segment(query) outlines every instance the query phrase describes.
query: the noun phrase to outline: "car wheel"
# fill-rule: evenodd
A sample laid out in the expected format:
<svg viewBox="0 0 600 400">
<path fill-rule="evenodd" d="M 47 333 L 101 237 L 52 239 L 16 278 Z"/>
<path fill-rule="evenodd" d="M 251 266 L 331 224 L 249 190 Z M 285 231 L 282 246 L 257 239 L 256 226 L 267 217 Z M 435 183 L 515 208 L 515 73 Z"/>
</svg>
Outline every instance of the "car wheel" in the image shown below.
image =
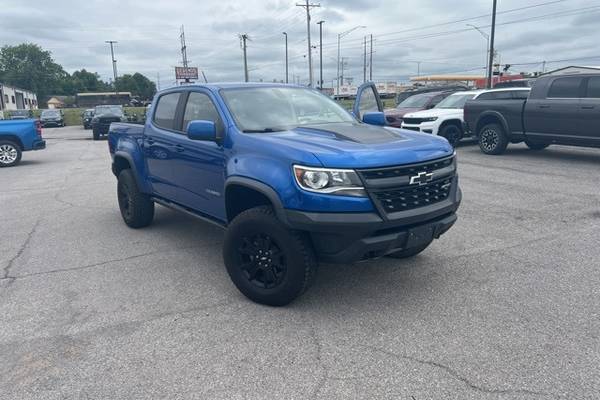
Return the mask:
<svg viewBox="0 0 600 400">
<path fill-rule="evenodd" d="M 4 140 L 0 140 L 0 167 L 11 167 L 17 165 L 20 161 L 22 156 L 22 152 L 19 145 L 11 141 Z"/>
<path fill-rule="evenodd" d="M 314 280 L 318 265 L 310 241 L 304 234 L 289 229 L 278 220 L 271 206 L 261 206 L 244 211 L 235 218 L 226 232 L 223 250 L 224 261 L 230 277 L 237 288 L 247 297 L 255 302 L 272 306 L 282 306 L 287 305 L 307 290 Z"/>
<path fill-rule="evenodd" d="M 429 241 L 429 242 L 423 244 L 423 245 L 403 250 L 391 253 L 386 256 L 388 257 L 400 259 L 409 258 L 415 256 L 425 250 L 432 242 L 433 241 Z"/>
<path fill-rule="evenodd" d="M 454 147 L 456 147 L 462 138 L 463 134 L 462 130 L 457 126 L 453 124 L 449 124 L 442 127 L 438 135 L 447 139 L 450 144 Z"/>
<path fill-rule="evenodd" d="M 507 148 L 509 141 L 507 135 L 502 127 L 498 124 L 493 123 L 484 126 L 480 131 L 478 137 L 479 146 L 482 152 L 489 155 L 498 155 L 503 153 Z"/>
<path fill-rule="evenodd" d="M 138 188 L 133 174 L 130 169 L 125 169 L 119 173 L 118 180 L 117 191 L 119 207 L 124 221 L 129 227 L 137 229 L 150 225 L 153 219 L 154 213 L 154 204 L 149 195 L 140 192 Z"/>
<path fill-rule="evenodd" d="M 536 151 L 542 150 L 548 147 L 549 145 L 550 144 L 538 142 L 533 142 L 526 140 L 525 139 L 525 143 L 529 149 Z"/>
<path fill-rule="evenodd" d="M 100 139 L 100 135 L 99 131 L 95 128 L 93 128 L 93 140 L 98 140 Z"/>
</svg>

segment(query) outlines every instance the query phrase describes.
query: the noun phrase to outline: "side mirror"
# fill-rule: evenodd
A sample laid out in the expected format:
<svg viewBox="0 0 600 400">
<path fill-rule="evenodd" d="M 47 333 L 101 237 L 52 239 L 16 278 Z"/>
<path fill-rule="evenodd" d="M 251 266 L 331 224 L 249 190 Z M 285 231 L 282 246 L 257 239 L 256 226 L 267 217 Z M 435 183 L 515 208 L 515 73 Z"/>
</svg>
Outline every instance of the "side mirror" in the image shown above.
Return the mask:
<svg viewBox="0 0 600 400">
<path fill-rule="evenodd" d="M 213 121 L 201 120 L 193 120 L 188 123 L 186 131 L 188 138 L 192 140 L 211 141 L 216 141 L 217 139 L 216 125 Z"/>
<path fill-rule="evenodd" d="M 380 126 L 384 126 L 386 125 L 386 121 L 385 114 L 382 112 L 368 112 L 363 115 L 363 122 L 367 124 Z"/>
</svg>

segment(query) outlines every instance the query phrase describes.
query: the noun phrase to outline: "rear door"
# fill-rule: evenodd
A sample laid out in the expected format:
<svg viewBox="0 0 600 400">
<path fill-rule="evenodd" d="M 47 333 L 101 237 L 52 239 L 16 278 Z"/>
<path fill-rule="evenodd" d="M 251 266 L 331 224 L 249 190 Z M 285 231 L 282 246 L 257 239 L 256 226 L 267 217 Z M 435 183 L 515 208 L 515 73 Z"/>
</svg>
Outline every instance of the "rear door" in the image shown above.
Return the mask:
<svg viewBox="0 0 600 400">
<path fill-rule="evenodd" d="M 524 117 L 526 134 L 534 139 L 541 138 L 562 141 L 567 141 L 577 140 L 580 130 L 580 111 L 582 94 L 584 87 L 584 77 L 579 76 L 554 77 L 546 83 L 545 93 L 540 93 L 534 88 L 535 94 L 530 97 L 526 104 Z"/>
<path fill-rule="evenodd" d="M 374 83 L 370 82 L 366 82 L 360 86 L 357 92 L 357 96 L 353 108 L 353 112 L 356 117 L 362 121 L 363 115 L 369 112 L 383 112 L 383 105 L 381 99 Z"/>
<path fill-rule="evenodd" d="M 218 137 L 223 138 L 225 134 L 224 117 L 219 111 L 210 92 L 200 89 L 186 93 L 186 100 L 184 104 L 181 131 L 174 138 L 175 152 L 171 161 L 173 175 L 172 182 L 175 186 L 176 194 L 173 200 L 182 205 L 222 221 L 226 221 L 225 203 L 223 199 L 224 193 L 225 156 L 222 142 L 190 140 L 185 133 L 189 122 L 195 120 L 203 120 L 215 122 Z"/>
<path fill-rule="evenodd" d="M 593 76 L 586 79 L 586 89 L 585 96 L 581 101 L 580 135 L 584 138 L 589 138 L 600 143 L 600 76 Z"/>
<path fill-rule="evenodd" d="M 163 93 L 159 98 L 150 122 L 146 126 L 144 132 L 144 149 L 148 172 L 148 176 L 153 187 L 155 193 L 172 201 L 176 194 L 175 188 L 172 182 L 173 178 L 171 164 L 176 153 L 176 137 L 182 133 L 177 131 L 181 123 L 181 113 L 183 98 L 181 92 Z"/>
</svg>

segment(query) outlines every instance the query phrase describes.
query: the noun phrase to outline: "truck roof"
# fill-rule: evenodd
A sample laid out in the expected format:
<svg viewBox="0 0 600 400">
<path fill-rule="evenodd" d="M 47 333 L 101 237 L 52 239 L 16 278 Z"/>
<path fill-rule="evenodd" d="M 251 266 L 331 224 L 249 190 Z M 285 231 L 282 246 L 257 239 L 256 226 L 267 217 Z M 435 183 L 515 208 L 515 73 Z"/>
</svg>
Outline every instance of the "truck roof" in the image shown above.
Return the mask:
<svg viewBox="0 0 600 400">
<path fill-rule="evenodd" d="M 277 83 L 265 82 L 218 82 L 216 83 L 212 83 L 194 84 L 182 86 L 173 87 L 163 90 L 167 91 L 179 88 L 191 88 L 189 87 L 205 88 L 213 90 L 236 88 L 259 87 L 287 87 L 308 88 L 300 85 L 292 84 Z"/>
</svg>

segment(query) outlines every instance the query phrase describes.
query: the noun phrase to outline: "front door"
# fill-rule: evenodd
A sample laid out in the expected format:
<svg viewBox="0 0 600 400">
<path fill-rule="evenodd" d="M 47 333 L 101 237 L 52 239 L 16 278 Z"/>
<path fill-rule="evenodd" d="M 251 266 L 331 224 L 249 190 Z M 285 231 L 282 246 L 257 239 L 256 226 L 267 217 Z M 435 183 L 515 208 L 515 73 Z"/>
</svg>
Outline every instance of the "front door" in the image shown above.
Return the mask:
<svg viewBox="0 0 600 400">
<path fill-rule="evenodd" d="M 358 119 L 362 120 L 365 113 L 372 112 L 383 112 L 383 105 L 377 90 L 375 84 L 371 82 L 367 82 L 359 87 L 353 109 L 353 113 Z"/>
<path fill-rule="evenodd" d="M 175 202 L 222 221 L 226 220 L 226 216 L 224 196 L 225 168 L 225 155 L 221 142 L 192 140 L 183 134 L 177 136 L 175 145 L 176 151 L 171 164 L 173 176 L 172 181 L 176 191 Z M 225 129 L 222 118 L 209 92 L 199 91 L 190 91 L 184 108 L 182 129 L 185 133 L 189 121 L 202 120 L 213 121 L 216 125 L 218 137 L 223 138 L 225 133 Z"/>
</svg>

